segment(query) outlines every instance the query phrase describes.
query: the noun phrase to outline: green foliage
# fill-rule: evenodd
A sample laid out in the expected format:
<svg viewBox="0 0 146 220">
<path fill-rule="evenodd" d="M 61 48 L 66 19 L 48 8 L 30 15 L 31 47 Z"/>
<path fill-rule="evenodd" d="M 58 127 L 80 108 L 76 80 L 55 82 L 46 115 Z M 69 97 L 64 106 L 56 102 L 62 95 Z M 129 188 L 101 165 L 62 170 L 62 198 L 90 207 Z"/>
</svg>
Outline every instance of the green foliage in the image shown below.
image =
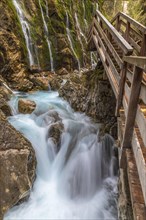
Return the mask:
<svg viewBox="0 0 146 220">
<path fill-rule="evenodd" d="M 138 0 L 132 1 L 134 0 L 129 0 L 128 8 L 129 14 L 131 17 L 135 19 L 141 23 L 144 23 L 142 24 L 146 25 L 146 1 L 144 0 Z"/>
</svg>

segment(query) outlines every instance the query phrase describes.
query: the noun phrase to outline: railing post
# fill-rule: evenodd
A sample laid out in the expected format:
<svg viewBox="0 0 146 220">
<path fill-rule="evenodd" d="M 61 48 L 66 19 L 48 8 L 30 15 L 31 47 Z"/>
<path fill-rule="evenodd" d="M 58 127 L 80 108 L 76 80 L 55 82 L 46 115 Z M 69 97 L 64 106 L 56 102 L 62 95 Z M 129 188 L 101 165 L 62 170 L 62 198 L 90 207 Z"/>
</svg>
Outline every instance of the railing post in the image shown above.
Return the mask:
<svg viewBox="0 0 146 220">
<path fill-rule="evenodd" d="M 135 67 L 132 83 L 131 90 L 130 98 L 129 99 L 128 110 L 126 120 L 124 133 L 123 137 L 122 148 L 122 153 L 120 163 L 121 167 L 123 167 L 125 162 L 124 163 L 125 157 L 124 158 L 125 153 L 125 149 L 127 148 L 131 148 L 131 143 L 133 135 L 134 128 L 136 116 L 139 101 L 139 97 L 141 88 L 141 84 L 143 76 L 143 71 L 141 68 L 137 67 Z"/>
<path fill-rule="evenodd" d="M 141 47 L 140 56 L 146 56 L 146 34 L 143 34 L 142 44 Z"/>
<path fill-rule="evenodd" d="M 129 39 L 130 27 L 130 22 L 127 21 L 126 29 L 125 34 L 125 38 L 129 43 Z"/>
<path fill-rule="evenodd" d="M 120 16 L 118 14 L 116 21 L 116 28 L 119 33 L 120 30 Z"/>
<path fill-rule="evenodd" d="M 127 67 L 127 63 L 125 62 L 124 61 L 121 72 L 121 77 L 119 83 L 119 91 L 117 99 L 116 110 L 115 114 L 118 118 L 119 116 L 119 111 L 122 105 L 123 96 L 124 92 L 125 83 L 126 79 Z"/>
</svg>

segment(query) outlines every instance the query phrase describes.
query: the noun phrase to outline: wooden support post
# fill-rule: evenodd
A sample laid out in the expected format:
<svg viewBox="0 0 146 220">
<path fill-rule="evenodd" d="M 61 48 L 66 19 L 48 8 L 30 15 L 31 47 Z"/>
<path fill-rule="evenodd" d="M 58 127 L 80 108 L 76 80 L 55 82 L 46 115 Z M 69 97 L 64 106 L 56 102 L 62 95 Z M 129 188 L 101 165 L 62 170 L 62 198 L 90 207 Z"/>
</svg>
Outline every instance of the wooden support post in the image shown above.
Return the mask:
<svg viewBox="0 0 146 220">
<path fill-rule="evenodd" d="M 116 109 L 115 116 L 119 117 L 119 111 L 122 105 L 123 96 L 124 92 L 124 88 L 126 79 L 127 68 L 127 64 L 128 63 L 124 62 L 121 72 L 121 76 L 119 84 L 119 93 L 117 99 Z"/>
<path fill-rule="evenodd" d="M 140 92 L 142 79 L 143 77 L 143 71 L 141 68 L 137 67 L 135 67 L 135 69 L 132 82 L 131 92 L 129 102 L 127 115 L 126 119 L 124 135 L 123 136 L 122 149 L 122 153 L 121 157 L 120 166 L 123 167 L 124 165 L 124 164 L 125 156 L 124 158 L 125 153 L 125 149 L 127 148 L 131 148 L 131 144 L 133 133 L 134 128 L 135 124 L 135 121 L 139 99 Z"/>
<path fill-rule="evenodd" d="M 120 16 L 117 16 L 116 23 L 116 28 L 119 33 L 120 30 Z"/>
<path fill-rule="evenodd" d="M 130 22 L 127 21 L 126 29 L 125 34 L 125 38 L 129 43 L 129 39 L 130 29 Z"/>
<path fill-rule="evenodd" d="M 146 56 L 146 34 L 143 35 L 142 43 L 141 47 L 140 56 Z"/>
</svg>

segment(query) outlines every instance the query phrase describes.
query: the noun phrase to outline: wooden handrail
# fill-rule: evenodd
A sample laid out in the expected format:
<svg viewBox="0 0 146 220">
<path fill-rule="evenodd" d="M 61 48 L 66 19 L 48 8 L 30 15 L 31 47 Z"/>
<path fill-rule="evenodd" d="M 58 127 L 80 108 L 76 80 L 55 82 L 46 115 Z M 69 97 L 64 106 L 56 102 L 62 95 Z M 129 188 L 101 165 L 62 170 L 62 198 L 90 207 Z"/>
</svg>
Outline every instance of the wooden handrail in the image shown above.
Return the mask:
<svg viewBox="0 0 146 220">
<path fill-rule="evenodd" d="M 138 67 L 142 69 L 146 72 L 146 57 L 134 56 L 124 56 L 123 59 L 124 61 L 130 64 L 134 64 L 133 65 Z"/>
<path fill-rule="evenodd" d="M 99 10 L 96 10 L 96 12 L 95 16 L 97 16 L 106 26 L 108 30 L 114 39 L 118 44 L 124 52 L 125 55 L 128 55 L 132 54 L 133 50 L 133 49 L 129 43 L 123 38 L 115 28 L 116 27 L 113 27 L 111 23 L 105 18 Z"/>
<path fill-rule="evenodd" d="M 132 18 L 126 14 L 122 12 L 118 12 L 120 13 L 117 13 L 115 17 L 111 20 L 111 22 L 112 24 L 115 20 L 116 22 L 117 17 L 121 16 L 122 17 L 128 21 L 128 22 L 141 31 L 142 31 L 143 34 L 146 34 L 146 27 L 137 21 Z"/>
</svg>

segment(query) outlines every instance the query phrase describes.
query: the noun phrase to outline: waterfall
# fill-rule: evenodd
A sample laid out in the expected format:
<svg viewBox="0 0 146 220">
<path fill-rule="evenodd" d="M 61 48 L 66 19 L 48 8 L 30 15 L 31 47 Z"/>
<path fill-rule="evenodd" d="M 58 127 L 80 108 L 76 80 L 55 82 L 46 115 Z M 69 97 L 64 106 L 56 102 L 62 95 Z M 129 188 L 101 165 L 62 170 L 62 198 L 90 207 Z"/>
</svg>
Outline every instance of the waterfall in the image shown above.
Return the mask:
<svg viewBox="0 0 146 220">
<path fill-rule="evenodd" d="M 13 94 L 14 94 L 14 91 L 12 90 L 11 89 L 6 83 L 2 82 L 3 86 L 7 89 Z"/>
<path fill-rule="evenodd" d="M 49 11 L 48 6 L 48 2 L 49 1 L 45 0 L 46 4 L 46 15 L 49 19 Z"/>
<path fill-rule="evenodd" d="M 17 2 L 20 2 L 16 0 L 13 0 L 13 3 L 16 9 L 21 25 L 25 40 L 28 53 L 29 60 L 30 66 L 36 65 L 35 64 L 35 63 L 33 51 L 33 42 L 31 36 L 31 34 L 28 22 L 26 20 L 22 9 L 20 5 L 21 4 Z"/>
<path fill-rule="evenodd" d="M 84 21 L 86 29 L 88 29 L 88 24 L 86 19 L 86 15 L 85 4 L 84 0 L 82 1 L 83 7 L 83 11 L 84 15 L 83 13 Z"/>
<path fill-rule="evenodd" d="M 87 42 L 87 40 L 84 34 L 81 29 L 80 24 L 78 20 L 78 17 L 76 11 L 75 13 L 75 19 L 77 27 L 81 36 L 84 38 L 85 42 Z"/>
<path fill-rule="evenodd" d="M 39 0 L 39 4 L 41 11 L 42 18 L 43 22 L 44 28 L 46 39 L 46 40 L 48 47 L 50 58 L 51 71 L 54 72 L 53 56 L 52 53 L 51 45 L 51 41 L 49 39 L 49 33 L 47 24 L 45 18 L 42 6 L 40 0 Z M 46 11 L 47 13 L 45 14 L 49 15 L 47 14 L 48 12 L 48 7 L 47 9 L 48 6 L 46 1 Z"/>
<path fill-rule="evenodd" d="M 73 111 L 68 103 L 59 97 L 57 92 L 49 91 L 51 92 L 36 92 L 33 94 L 27 94 L 23 97 L 35 101 L 37 106 L 34 112 L 26 115 L 17 113 L 16 115 L 9 117 L 9 122 L 27 138 L 31 142 L 36 154 L 37 162 L 36 179 L 28 200 L 14 207 L 7 212 L 3 220 L 15 219 L 16 220 L 41 220 L 39 219 L 47 220 L 80 219 L 89 220 L 98 219 L 106 220 L 108 219 L 117 220 L 117 179 L 115 171 L 114 172 L 116 158 L 114 157 L 113 150 L 114 140 L 107 134 L 100 142 L 98 137 L 99 125 L 92 123 L 88 117 L 83 114 L 79 113 Z M 55 143 L 50 135 L 51 127 L 60 123 L 63 125 L 62 132 L 59 143 Z M 10 102 L 12 108 L 17 112 L 19 96 L 15 95 Z"/>
<path fill-rule="evenodd" d="M 92 69 L 96 69 L 95 68 L 97 64 L 95 57 L 95 56 L 94 52 L 90 52 L 91 61 L 91 65 Z"/>
<path fill-rule="evenodd" d="M 77 61 L 78 65 L 78 67 L 79 71 L 81 67 L 80 66 L 80 62 L 78 57 L 75 51 L 73 46 L 72 39 L 69 27 L 69 17 L 67 11 L 66 12 L 66 28 L 68 40 L 70 44 L 71 49 Z"/>
</svg>

